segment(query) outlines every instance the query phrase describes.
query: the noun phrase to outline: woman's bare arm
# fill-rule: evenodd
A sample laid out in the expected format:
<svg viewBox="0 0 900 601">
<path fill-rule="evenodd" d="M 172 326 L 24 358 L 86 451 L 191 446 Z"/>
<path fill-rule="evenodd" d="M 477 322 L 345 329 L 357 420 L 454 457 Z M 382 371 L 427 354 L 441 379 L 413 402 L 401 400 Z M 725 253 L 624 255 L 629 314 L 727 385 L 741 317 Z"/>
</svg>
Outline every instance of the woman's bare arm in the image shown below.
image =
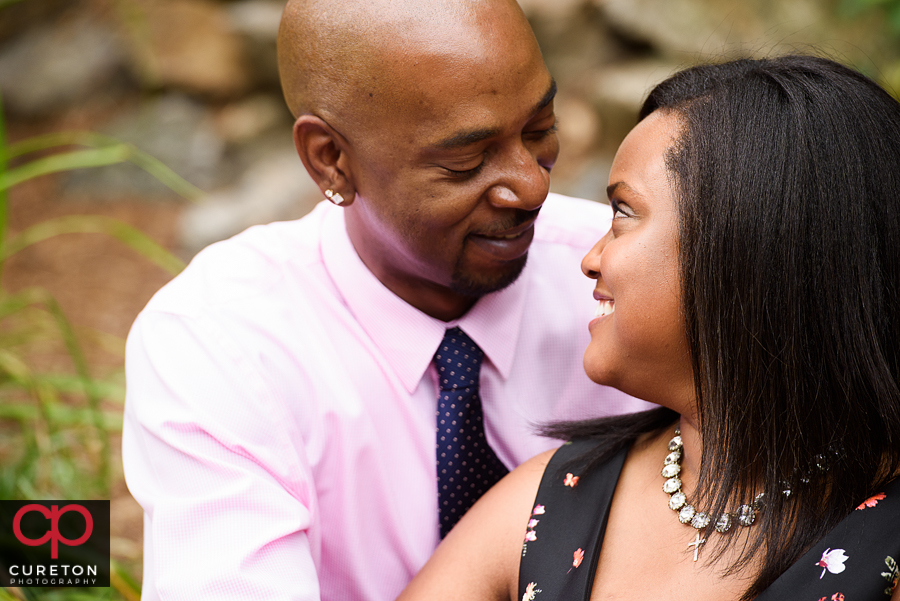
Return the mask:
<svg viewBox="0 0 900 601">
<path fill-rule="evenodd" d="M 544 469 L 554 451 L 548 451 L 529 460 L 500 481 L 474 505 L 447 536 L 421 571 L 399 597 L 397 601 L 424 601 L 451 597 L 471 601 L 507 601 L 517 598 L 519 562 L 527 524 Z"/>
</svg>

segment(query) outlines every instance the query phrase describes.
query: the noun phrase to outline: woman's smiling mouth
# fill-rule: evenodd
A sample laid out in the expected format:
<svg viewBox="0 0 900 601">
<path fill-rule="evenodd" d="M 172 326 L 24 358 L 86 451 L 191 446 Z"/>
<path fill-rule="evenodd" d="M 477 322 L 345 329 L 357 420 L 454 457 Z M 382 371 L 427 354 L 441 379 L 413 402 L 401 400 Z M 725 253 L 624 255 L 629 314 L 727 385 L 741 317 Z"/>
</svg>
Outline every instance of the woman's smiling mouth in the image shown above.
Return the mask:
<svg viewBox="0 0 900 601">
<path fill-rule="evenodd" d="M 601 299 L 598 304 L 595 310 L 594 317 L 604 317 L 613 313 L 615 309 L 614 306 L 614 301 L 610 299 Z"/>
<path fill-rule="evenodd" d="M 589 328 L 601 321 L 605 318 L 614 313 L 615 309 L 615 301 L 611 296 L 604 291 L 596 290 L 593 293 L 593 297 L 598 303 L 595 309 L 594 314 L 589 323 Z"/>
</svg>

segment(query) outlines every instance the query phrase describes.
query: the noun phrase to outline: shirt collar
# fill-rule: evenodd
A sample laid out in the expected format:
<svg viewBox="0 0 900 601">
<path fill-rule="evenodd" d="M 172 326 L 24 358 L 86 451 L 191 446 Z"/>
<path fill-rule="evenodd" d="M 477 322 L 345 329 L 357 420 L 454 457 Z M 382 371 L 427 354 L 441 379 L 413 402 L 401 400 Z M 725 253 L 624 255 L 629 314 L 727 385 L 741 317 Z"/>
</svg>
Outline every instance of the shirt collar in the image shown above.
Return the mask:
<svg viewBox="0 0 900 601">
<path fill-rule="evenodd" d="M 359 258 L 346 231 L 343 209 L 325 203 L 321 245 L 324 266 L 356 320 L 378 347 L 409 393 L 414 392 L 432 361 L 446 329 L 457 325 L 477 343 L 505 380 L 511 371 L 525 304 L 526 289 L 530 271 L 528 265 L 515 283 L 500 291 L 483 296 L 463 317 L 448 323 L 431 317 L 405 302 L 382 284 Z"/>
</svg>

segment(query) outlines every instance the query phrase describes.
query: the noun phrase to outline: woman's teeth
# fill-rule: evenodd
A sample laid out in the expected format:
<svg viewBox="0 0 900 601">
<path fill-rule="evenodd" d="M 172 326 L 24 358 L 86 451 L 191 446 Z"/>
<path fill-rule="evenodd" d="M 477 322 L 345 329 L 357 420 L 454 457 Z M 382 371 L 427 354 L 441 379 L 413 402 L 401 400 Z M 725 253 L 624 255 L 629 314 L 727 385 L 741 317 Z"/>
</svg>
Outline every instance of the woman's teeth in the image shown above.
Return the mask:
<svg viewBox="0 0 900 601">
<path fill-rule="evenodd" d="M 614 301 L 610 300 L 601 300 L 598 305 L 595 311 L 594 317 L 601 317 L 612 314 L 614 311 Z"/>
</svg>

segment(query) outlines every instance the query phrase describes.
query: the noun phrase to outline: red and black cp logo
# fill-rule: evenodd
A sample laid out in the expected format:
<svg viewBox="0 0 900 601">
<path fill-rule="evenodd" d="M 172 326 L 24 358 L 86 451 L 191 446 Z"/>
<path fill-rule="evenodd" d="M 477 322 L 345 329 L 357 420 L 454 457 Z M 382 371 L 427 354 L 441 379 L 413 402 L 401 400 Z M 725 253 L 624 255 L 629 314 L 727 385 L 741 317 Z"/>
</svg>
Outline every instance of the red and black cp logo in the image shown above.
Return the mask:
<svg viewBox="0 0 900 601">
<path fill-rule="evenodd" d="M 109 586 L 110 534 L 110 501 L 53 500 L 49 501 L 0 501 L 0 586 Z"/>
<path fill-rule="evenodd" d="M 49 509 L 43 505 L 30 503 L 20 508 L 16 513 L 13 520 L 13 533 L 19 541 L 28 546 L 39 546 L 49 542 L 51 546 L 51 559 L 58 559 L 58 546 L 60 542 L 69 546 L 80 546 L 87 542 L 93 531 L 93 518 L 91 514 L 83 505 L 71 503 L 64 506 L 52 505 Z M 84 533 L 76 539 L 68 539 L 59 532 L 59 518 L 68 511 L 76 511 L 85 519 Z M 21 526 L 22 518 L 30 512 L 37 512 L 46 518 L 49 522 L 48 530 L 40 538 L 32 539 L 23 534 Z"/>
</svg>

